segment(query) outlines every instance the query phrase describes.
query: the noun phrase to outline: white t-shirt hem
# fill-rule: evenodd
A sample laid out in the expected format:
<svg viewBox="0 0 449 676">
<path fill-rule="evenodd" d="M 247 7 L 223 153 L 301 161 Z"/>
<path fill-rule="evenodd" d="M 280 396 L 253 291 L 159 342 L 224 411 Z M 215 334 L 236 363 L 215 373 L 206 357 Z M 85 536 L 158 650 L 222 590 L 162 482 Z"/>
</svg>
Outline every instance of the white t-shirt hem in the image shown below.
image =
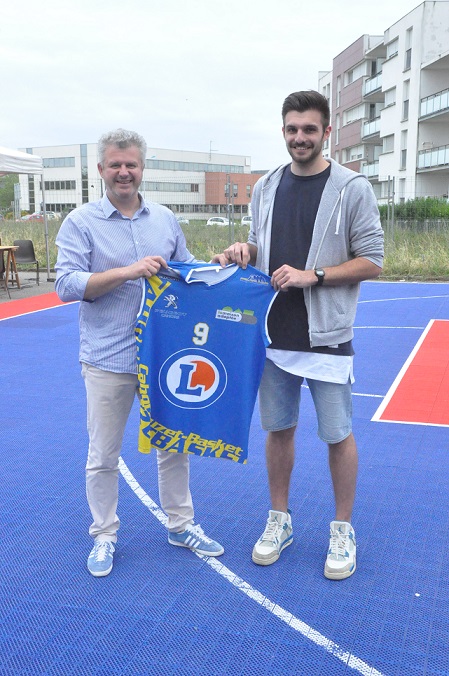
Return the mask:
<svg viewBox="0 0 449 676">
<path fill-rule="evenodd" d="M 316 380 L 341 384 L 346 384 L 350 379 L 351 385 L 355 381 L 353 373 L 353 356 L 336 355 L 310 352 L 292 351 L 267 348 L 266 355 L 275 365 L 284 370 L 295 375 Z"/>
</svg>

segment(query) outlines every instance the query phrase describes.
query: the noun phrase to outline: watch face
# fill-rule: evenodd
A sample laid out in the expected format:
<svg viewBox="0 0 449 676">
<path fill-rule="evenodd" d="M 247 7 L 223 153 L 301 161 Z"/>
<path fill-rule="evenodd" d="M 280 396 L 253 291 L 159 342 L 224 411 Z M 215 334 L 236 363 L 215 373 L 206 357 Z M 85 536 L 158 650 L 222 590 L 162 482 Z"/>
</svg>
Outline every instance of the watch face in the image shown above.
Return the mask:
<svg viewBox="0 0 449 676">
<path fill-rule="evenodd" d="M 314 270 L 316 276 L 318 280 L 317 285 L 320 286 L 322 285 L 324 281 L 325 273 L 323 269 L 318 268 Z"/>
</svg>

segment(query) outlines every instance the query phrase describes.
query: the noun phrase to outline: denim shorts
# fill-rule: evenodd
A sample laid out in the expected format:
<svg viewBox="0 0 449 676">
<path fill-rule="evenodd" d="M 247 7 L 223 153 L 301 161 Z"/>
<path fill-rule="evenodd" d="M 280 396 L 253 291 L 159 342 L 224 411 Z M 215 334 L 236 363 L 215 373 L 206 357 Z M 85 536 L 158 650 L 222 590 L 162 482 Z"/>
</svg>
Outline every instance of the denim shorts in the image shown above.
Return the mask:
<svg viewBox="0 0 449 676">
<path fill-rule="evenodd" d="M 259 403 L 262 427 L 267 431 L 278 431 L 295 427 L 298 423 L 301 388 L 304 378 L 287 372 L 277 366 L 270 360 L 266 358 L 265 366 L 259 389 Z M 335 444 L 347 438 L 352 430 L 352 389 L 350 381 L 346 384 L 339 384 L 315 380 L 306 379 L 314 402 L 318 423 L 318 435 L 326 444 Z"/>
</svg>

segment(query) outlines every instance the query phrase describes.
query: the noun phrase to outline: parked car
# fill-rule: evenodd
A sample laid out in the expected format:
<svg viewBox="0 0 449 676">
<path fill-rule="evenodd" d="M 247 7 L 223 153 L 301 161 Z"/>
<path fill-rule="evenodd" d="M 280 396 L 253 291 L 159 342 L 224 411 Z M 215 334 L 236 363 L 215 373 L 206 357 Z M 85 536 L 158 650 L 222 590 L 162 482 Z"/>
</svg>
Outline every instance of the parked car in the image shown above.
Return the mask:
<svg viewBox="0 0 449 676">
<path fill-rule="evenodd" d="M 244 226 L 251 226 L 252 222 L 252 216 L 248 215 L 244 216 L 243 216 L 241 220 L 241 225 Z"/>
<path fill-rule="evenodd" d="M 36 212 L 34 213 L 22 216 L 21 219 L 22 220 L 26 221 L 31 220 L 36 220 L 43 221 L 43 214 L 40 212 Z"/>
<path fill-rule="evenodd" d="M 41 221 L 44 220 L 43 212 L 34 212 L 33 214 L 27 215 L 21 217 L 21 220 L 37 220 Z M 56 213 L 51 211 L 46 211 L 47 220 L 55 220 L 59 217 Z"/>
<path fill-rule="evenodd" d="M 228 226 L 230 221 L 226 218 L 222 217 L 212 217 L 210 218 L 209 218 L 206 225 L 209 226 L 217 225 L 222 226 Z"/>
<path fill-rule="evenodd" d="M 179 224 L 182 225 L 189 225 L 189 219 L 186 218 L 180 215 L 179 214 L 176 218 Z"/>
</svg>

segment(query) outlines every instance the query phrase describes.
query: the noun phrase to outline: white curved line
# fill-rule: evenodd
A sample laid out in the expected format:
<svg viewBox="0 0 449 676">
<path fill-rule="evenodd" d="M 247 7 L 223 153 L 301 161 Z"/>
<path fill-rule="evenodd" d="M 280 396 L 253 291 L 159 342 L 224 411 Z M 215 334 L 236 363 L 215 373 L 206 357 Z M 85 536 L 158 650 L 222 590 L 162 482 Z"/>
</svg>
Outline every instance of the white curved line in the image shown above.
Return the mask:
<svg viewBox="0 0 449 676">
<path fill-rule="evenodd" d="M 439 298 L 444 299 L 449 297 L 449 295 L 443 295 L 437 294 L 435 295 L 424 296 L 406 297 L 384 298 L 374 299 L 358 300 L 358 304 L 377 303 L 382 302 L 408 301 L 406 300 L 417 300 L 421 301 L 423 300 Z"/>
<path fill-rule="evenodd" d="M 344 650 L 337 644 L 315 630 L 288 611 L 273 602 L 213 557 L 196 554 L 202 560 L 236 588 L 306 638 L 325 650 L 333 656 L 339 659 L 349 667 L 366 676 L 383 676 L 383 674 L 349 652 Z M 167 516 L 145 491 L 131 473 L 121 457 L 119 463 L 120 472 L 127 483 L 141 501 L 160 522 L 165 526 L 167 522 Z"/>
</svg>

